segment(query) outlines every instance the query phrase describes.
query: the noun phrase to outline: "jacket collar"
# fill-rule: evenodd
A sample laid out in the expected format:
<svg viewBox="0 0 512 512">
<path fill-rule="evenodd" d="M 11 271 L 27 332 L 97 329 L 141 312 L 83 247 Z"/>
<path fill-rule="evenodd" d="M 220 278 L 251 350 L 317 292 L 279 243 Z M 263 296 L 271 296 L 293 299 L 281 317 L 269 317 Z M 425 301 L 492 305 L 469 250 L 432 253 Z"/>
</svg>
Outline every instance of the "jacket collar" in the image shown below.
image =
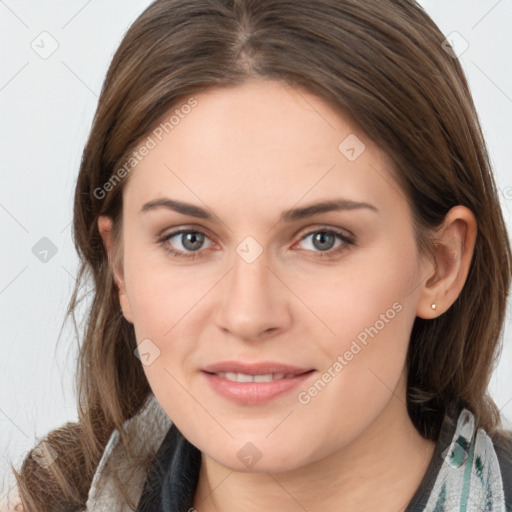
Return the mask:
<svg viewBox="0 0 512 512">
<path fill-rule="evenodd" d="M 120 432 L 116 429 L 112 434 L 105 448 L 93 478 L 86 503 L 86 512 L 132 512 L 133 509 L 127 501 L 119 492 L 115 484 L 116 478 L 119 478 L 129 494 L 128 498 L 135 507 L 138 503 L 147 474 L 147 468 L 133 467 L 130 457 L 120 440 Z M 143 455 L 156 454 L 161 443 L 172 424 L 169 418 L 152 393 L 151 393 L 139 413 L 125 422 L 124 428 L 132 441 L 129 448 L 137 455 Z"/>
</svg>

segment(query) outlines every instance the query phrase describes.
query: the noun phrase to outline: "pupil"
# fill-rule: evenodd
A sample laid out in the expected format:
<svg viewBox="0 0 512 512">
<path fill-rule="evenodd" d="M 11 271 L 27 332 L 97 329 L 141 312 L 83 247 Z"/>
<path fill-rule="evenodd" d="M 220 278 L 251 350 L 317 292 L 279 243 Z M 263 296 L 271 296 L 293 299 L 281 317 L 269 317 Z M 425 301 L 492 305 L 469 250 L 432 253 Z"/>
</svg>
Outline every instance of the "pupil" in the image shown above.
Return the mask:
<svg viewBox="0 0 512 512">
<path fill-rule="evenodd" d="M 198 233 L 187 233 L 185 237 L 184 245 L 187 249 L 192 250 L 200 248 L 200 247 L 202 243 L 201 237 L 203 236 Z M 187 247 L 188 242 L 192 242 L 192 246 Z"/>
<path fill-rule="evenodd" d="M 333 242 L 334 240 L 334 236 L 330 234 L 324 233 L 318 233 L 314 238 L 314 242 L 315 244 L 318 240 L 320 242 L 320 246 L 316 248 L 322 249 L 326 249 L 325 245 L 322 246 L 322 244 L 325 244 L 326 238 L 331 240 L 329 241 Z M 332 242 L 330 245 L 328 242 L 327 246 L 332 246 Z M 332 247 L 327 247 L 327 249 L 331 248 Z"/>
</svg>

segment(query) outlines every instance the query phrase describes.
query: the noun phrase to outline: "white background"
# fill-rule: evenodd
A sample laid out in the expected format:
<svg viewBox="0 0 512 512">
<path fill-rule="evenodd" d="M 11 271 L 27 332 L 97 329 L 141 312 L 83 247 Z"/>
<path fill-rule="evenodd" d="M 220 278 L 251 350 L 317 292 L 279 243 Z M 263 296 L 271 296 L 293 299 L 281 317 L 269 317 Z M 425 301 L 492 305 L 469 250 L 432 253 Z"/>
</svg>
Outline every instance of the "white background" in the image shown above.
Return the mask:
<svg viewBox="0 0 512 512">
<path fill-rule="evenodd" d="M 113 54 L 127 28 L 150 2 L 146 0 L 126 0 L 122 2 L 91 0 L 50 0 L 43 2 L 24 0 L 0 0 L 0 106 L 1 112 L 0 161 L 0 220 L 2 241 L 0 255 L 0 311 L 2 328 L 0 366 L 0 498 L 12 483 L 8 463 L 10 459 L 18 468 L 25 453 L 51 430 L 77 418 L 73 382 L 77 341 L 70 325 L 66 326 L 58 345 L 57 339 L 74 281 L 78 263 L 71 239 L 72 198 L 82 150 L 89 130 L 103 79 Z M 488 144 L 509 229 L 511 225 L 512 157 L 512 0 L 422 0 L 422 4 L 446 36 L 456 30 L 470 45 L 459 58 L 467 75 Z M 491 383 L 491 394 L 507 418 L 512 418 L 512 350 L 509 313 L 505 327 L 503 353 Z M 43 237 L 50 238 L 58 252 L 44 264 L 32 252 L 32 247 Z M 59 44 L 56 51 L 44 60 L 31 48 L 44 37 L 46 49 L 51 48 L 52 38 Z M 52 36 L 39 36 L 44 30 Z"/>
</svg>

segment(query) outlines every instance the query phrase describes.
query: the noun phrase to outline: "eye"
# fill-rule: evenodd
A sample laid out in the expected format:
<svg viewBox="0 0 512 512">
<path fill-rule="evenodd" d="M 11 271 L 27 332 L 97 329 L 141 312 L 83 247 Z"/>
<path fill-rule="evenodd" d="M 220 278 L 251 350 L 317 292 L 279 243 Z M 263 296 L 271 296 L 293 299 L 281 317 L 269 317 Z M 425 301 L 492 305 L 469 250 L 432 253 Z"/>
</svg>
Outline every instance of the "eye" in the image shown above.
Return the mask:
<svg viewBox="0 0 512 512">
<path fill-rule="evenodd" d="M 185 229 L 181 229 L 164 236 L 160 241 L 165 249 L 167 251 L 177 257 L 190 258 L 195 258 L 201 249 L 204 249 L 203 245 L 205 240 L 209 240 L 208 236 L 203 232 L 198 230 Z M 172 247 L 178 245 L 177 250 Z M 175 242 L 170 242 L 176 238 Z"/>
<path fill-rule="evenodd" d="M 190 229 L 182 228 L 182 229 L 172 232 L 162 237 L 159 241 L 167 252 L 178 258 L 188 258 L 193 259 L 201 255 L 202 250 L 206 249 L 212 246 L 211 240 L 208 247 L 204 247 L 205 241 L 210 239 L 203 231 L 195 229 Z M 334 257 L 355 243 L 352 238 L 339 231 L 329 228 L 313 230 L 301 238 L 297 245 L 311 237 L 310 247 L 305 250 L 313 251 L 317 257 L 322 258 Z M 337 238 L 340 242 L 335 246 Z"/>
<path fill-rule="evenodd" d="M 320 229 L 310 232 L 303 237 L 302 236 L 301 242 L 303 242 L 311 237 L 312 237 L 309 243 L 310 250 L 317 253 L 317 256 L 321 258 L 332 257 L 347 249 L 347 247 L 354 244 L 354 240 L 350 237 L 339 231 L 338 231 L 331 228 L 327 229 Z M 336 246 L 336 238 L 342 241 Z"/>
</svg>

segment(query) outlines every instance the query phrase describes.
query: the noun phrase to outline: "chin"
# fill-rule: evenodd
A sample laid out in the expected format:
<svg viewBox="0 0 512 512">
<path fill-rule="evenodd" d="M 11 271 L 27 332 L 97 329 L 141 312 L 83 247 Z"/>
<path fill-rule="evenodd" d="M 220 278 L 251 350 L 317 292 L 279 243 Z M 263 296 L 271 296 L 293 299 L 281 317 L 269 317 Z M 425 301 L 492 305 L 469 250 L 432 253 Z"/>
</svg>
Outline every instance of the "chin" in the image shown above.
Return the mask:
<svg viewBox="0 0 512 512">
<path fill-rule="evenodd" d="M 211 451 L 212 440 L 209 441 L 209 447 L 201 452 L 217 463 L 233 471 L 247 473 L 261 473 L 265 472 L 276 473 L 286 472 L 295 470 L 311 462 L 309 458 L 314 459 L 314 454 L 308 454 L 303 445 L 299 446 L 283 446 L 282 442 L 277 444 L 260 441 L 261 433 L 259 439 L 257 436 L 255 442 L 240 442 L 232 440 L 228 443 L 218 443 L 220 451 Z"/>
</svg>

